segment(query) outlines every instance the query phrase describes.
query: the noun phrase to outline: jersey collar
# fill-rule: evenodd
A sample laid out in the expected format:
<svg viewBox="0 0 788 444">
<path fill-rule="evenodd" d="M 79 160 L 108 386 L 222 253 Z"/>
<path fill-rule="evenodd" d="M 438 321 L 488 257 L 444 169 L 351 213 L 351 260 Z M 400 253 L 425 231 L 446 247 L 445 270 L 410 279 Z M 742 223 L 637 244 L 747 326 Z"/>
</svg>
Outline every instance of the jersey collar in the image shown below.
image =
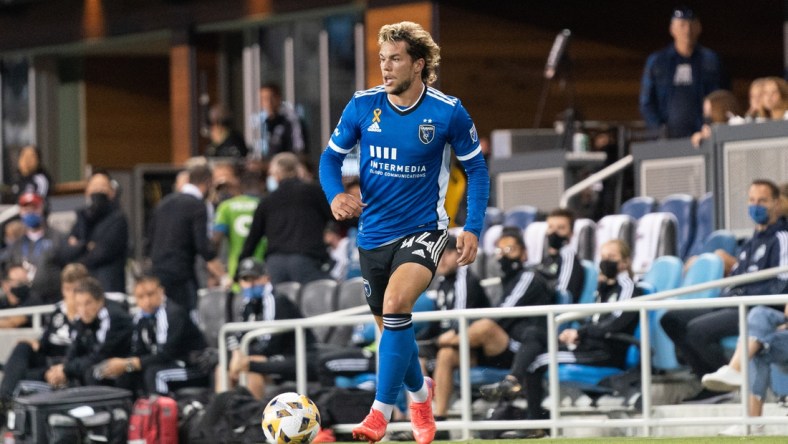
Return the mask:
<svg viewBox="0 0 788 444">
<path fill-rule="evenodd" d="M 418 100 L 412 105 L 406 109 L 402 109 L 397 106 L 391 102 L 387 94 L 387 102 L 390 108 L 397 113 L 401 115 L 406 115 L 414 111 L 423 101 L 426 96 L 427 87 L 422 81 L 422 91 L 420 96 Z"/>
</svg>

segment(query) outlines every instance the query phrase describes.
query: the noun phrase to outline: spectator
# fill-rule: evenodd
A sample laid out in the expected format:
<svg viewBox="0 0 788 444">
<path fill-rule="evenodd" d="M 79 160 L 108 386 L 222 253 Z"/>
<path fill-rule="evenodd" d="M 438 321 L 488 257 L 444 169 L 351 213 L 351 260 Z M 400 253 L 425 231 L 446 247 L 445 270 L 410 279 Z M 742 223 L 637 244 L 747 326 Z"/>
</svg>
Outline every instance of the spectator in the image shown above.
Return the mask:
<svg viewBox="0 0 788 444">
<path fill-rule="evenodd" d="M 227 336 L 228 349 L 232 354 L 229 371 L 231 382 L 236 383 L 242 372 L 247 373 L 247 387 L 258 398 L 262 398 L 267 382 L 275 380 L 295 380 L 295 334 L 293 330 L 259 337 L 250 345 L 249 355 L 244 355 L 239 348 L 241 336 Z M 303 318 L 302 312 L 285 296 L 275 296 L 265 265 L 259 260 L 252 258 L 245 258 L 239 265 L 238 275 L 244 299 L 242 314 L 242 321 L 266 321 Z M 307 365 L 308 375 L 311 379 L 317 376 L 317 359 L 308 359 Z M 315 338 L 310 330 L 306 330 L 307 352 L 314 348 Z"/>
<path fill-rule="evenodd" d="M 139 311 L 135 316 L 131 344 L 131 353 L 129 357 L 119 357 L 115 355 L 99 364 L 97 372 L 99 379 L 117 379 L 117 385 L 131 390 L 144 396 L 148 396 L 156 394 L 167 395 L 174 392 L 177 388 L 196 384 L 207 385 L 209 376 L 190 363 L 195 355 L 205 349 L 206 343 L 202 333 L 183 308 L 172 302 L 167 300 L 157 277 L 144 275 L 135 282 L 134 293 Z"/>
<path fill-rule="evenodd" d="M 700 129 L 703 123 L 702 103 L 705 96 L 716 90 L 729 87 L 723 77 L 721 62 L 717 54 L 713 51 L 698 44 L 698 38 L 701 33 L 701 24 L 693 10 L 686 8 L 678 8 L 673 11 L 670 26 L 670 33 L 674 40 L 673 44 L 664 49 L 651 54 L 647 59 L 642 79 L 640 95 L 640 110 L 649 128 L 665 130 L 667 137 L 688 137 Z"/>
<path fill-rule="evenodd" d="M 691 368 L 696 377 L 711 373 L 728 363 L 720 343 L 721 338 L 738 335 L 738 308 L 698 309 L 667 312 L 661 320 L 661 324 L 668 336 L 673 340 L 677 350 Z M 730 275 L 739 275 L 782 265 L 788 265 L 788 222 L 782 217 L 779 202 L 779 190 L 773 182 L 759 179 L 752 182 L 748 194 L 750 216 L 755 223 L 755 233 L 741 248 Z M 774 278 L 723 289 L 721 296 L 737 296 L 782 294 L 788 291 L 788 280 L 783 275 Z M 730 393 L 721 393 L 703 389 L 699 394 L 683 402 L 711 403 L 731 398 Z"/>
<path fill-rule="evenodd" d="M 531 341 L 533 335 L 545 336 L 546 320 L 543 316 L 492 319 L 484 318 L 471 323 L 467 331 L 469 346 L 475 353 L 478 365 L 506 368 L 510 367 L 516 350 L 520 347 L 523 341 Z M 505 227 L 497 243 L 496 254 L 503 273 L 502 280 L 504 296 L 498 307 L 514 307 L 553 304 L 554 294 L 544 281 L 540 274 L 523 268 L 527 255 L 520 228 Z M 447 330 L 437 340 L 438 349 L 434 373 L 435 387 L 435 417 L 445 417 L 448 410 L 450 397 L 453 390 L 453 373 L 459 364 L 459 348 L 460 338 L 455 330 Z"/>
<path fill-rule="evenodd" d="M 132 330 L 131 318 L 118 304 L 105 298 L 103 290 L 96 279 L 89 277 L 80 281 L 74 291 L 75 303 L 77 310 L 77 316 L 71 335 L 71 343 L 63 363 L 52 366 L 45 372 L 45 379 L 51 386 L 56 388 L 68 385 L 89 385 L 97 382 L 95 366 L 107 358 L 115 356 L 125 356 L 129 353 Z"/>
<path fill-rule="evenodd" d="M 788 108 L 788 82 L 779 77 L 765 77 L 763 84 L 763 105 L 767 112 L 767 117 L 772 120 L 783 120 L 788 119 L 788 114 L 785 113 Z"/>
<path fill-rule="evenodd" d="M 27 272 L 23 266 L 16 264 L 9 267 L 1 284 L 3 296 L 0 300 L 0 309 L 19 308 L 34 306 L 40 303 L 31 296 L 30 285 Z M 19 316 L 12 316 L 0 317 L 0 328 L 18 328 L 31 325 L 29 316 L 21 315 Z"/>
<path fill-rule="evenodd" d="M 96 171 L 91 175 L 84 193 L 89 205 L 77 211 L 77 220 L 72 230 L 62 254 L 64 262 L 79 262 L 87 267 L 91 275 L 97 279 L 106 291 L 126 293 L 125 267 L 128 256 L 129 232 L 127 219 L 116 200 L 116 184 L 106 171 Z"/>
<path fill-rule="evenodd" d="M 297 176 L 299 160 L 293 153 L 281 153 L 272 158 L 269 175 L 273 180 L 269 188 L 270 194 L 262 199 L 254 214 L 249 234 L 244 244 L 240 258 L 251 257 L 263 236 L 267 236 L 268 242 L 265 260 L 272 284 L 276 286 L 279 282 L 294 281 L 304 284 L 313 280 L 330 277 L 324 265 L 328 260 L 328 255 L 323 242 L 323 231 L 327 223 L 331 218 L 331 211 L 319 185 L 302 181 Z"/>
<path fill-rule="evenodd" d="M 248 151 L 242 135 L 236 130 L 232 128 L 232 117 L 226 107 L 220 104 L 212 106 L 209 112 L 209 133 L 210 141 L 205 154 L 208 157 L 223 157 L 242 158 L 246 157 Z"/>
<path fill-rule="evenodd" d="M 47 171 L 43 168 L 41 152 L 38 148 L 32 145 L 22 147 L 19 153 L 17 169 L 18 176 L 16 181 L 12 186 L 12 191 L 17 199 L 26 193 L 34 193 L 39 195 L 46 202 L 51 191 L 52 181 L 51 177 Z"/>
<path fill-rule="evenodd" d="M 547 282 L 557 293 L 568 296 L 567 302 L 578 303 L 581 295 L 584 282 L 584 270 L 570 242 L 573 234 L 574 213 L 566 209 L 557 208 L 551 211 L 547 218 L 547 245 L 546 254 L 537 268 Z"/>
<path fill-rule="evenodd" d="M 12 245 L 6 252 L 3 262 L 23 265 L 28 274 L 28 278 L 31 283 L 31 296 L 39 303 L 50 304 L 60 300 L 60 287 L 59 276 L 61 271 L 59 254 L 65 241 L 62 235 L 56 230 L 48 228 L 44 214 L 44 201 L 41 196 L 34 193 L 24 193 L 19 197 L 20 213 L 21 219 L 26 228 L 24 236 Z"/>
<path fill-rule="evenodd" d="M 327 226 L 324 232 L 324 241 L 327 246 L 332 266 L 329 273 L 332 278 L 340 282 L 346 279 L 348 268 L 350 254 L 348 250 L 350 241 L 347 236 L 343 235 L 341 226 L 334 221 L 330 221 Z"/>
<path fill-rule="evenodd" d="M 173 193 L 164 198 L 155 209 L 148 228 L 147 246 L 146 250 L 152 262 L 152 272 L 160 281 L 168 298 L 188 311 L 196 310 L 197 304 L 197 278 L 195 272 L 195 259 L 198 254 L 205 260 L 209 273 L 218 280 L 224 273 L 223 267 L 216 257 L 216 253 L 209 242 L 207 227 L 208 218 L 205 199 L 211 187 L 212 177 L 211 169 L 207 165 L 197 164 L 189 168 L 189 183 L 185 184 L 180 192 Z"/>
<path fill-rule="evenodd" d="M 622 311 L 595 315 L 579 327 L 565 329 L 559 335 L 559 353 L 557 357 L 558 363 L 574 363 L 586 365 L 624 368 L 629 342 L 608 339 L 611 334 L 633 334 L 638 323 L 638 313 L 633 311 Z M 529 336 L 530 341 L 524 341 L 516 354 L 510 374 L 501 382 L 481 387 L 481 391 L 486 397 L 496 399 L 503 398 L 512 399 L 525 388 L 528 405 L 528 419 L 532 420 L 549 418 L 549 412 L 542 409 L 543 391 L 542 381 L 548 364 L 547 339 L 545 335 Z M 601 247 L 597 296 L 598 303 L 627 301 L 641 293 L 632 280 L 630 248 L 625 242 L 615 239 L 604 243 Z M 545 436 L 546 430 L 525 430 L 526 437 L 532 438 Z"/>
<path fill-rule="evenodd" d="M 749 107 L 744 116 L 746 120 L 757 121 L 762 121 L 768 119 L 768 113 L 764 107 L 763 98 L 763 92 L 766 79 L 764 78 L 759 78 L 754 80 L 753 80 L 750 86 L 748 97 L 749 101 Z"/>
<path fill-rule="evenodd" d="M 0 415 L 4 414 L 8 409 L 20 381 L 26 381 L 27 386 L 31 385 L 33 381 L 46 385 L 45 380 L 46 371 L 52 366 L 62 363 L 71 344 L 71 330 L 77 315 L 74 291 L 79 282 L 88 276 L 88 272 L 83 264 L 68 264 L 63 270 L 61 277 L 62 300 L 55 305 L 55 310 L 49 317 L 40 340 L 22 340 L 17 343 L 3 367 L 3 379 L 0 385 Z"/>
<path fill-rule="evenodd" d="M 692 146 L 699 147 L 701 142 L 711 136 L 711 124 L 727 123 L 732 118 L 740 116 L 740 108 L 737 99 L 730 91 L 724 90 L 717 90 L 705 97 L 703 104 L 703 117 L 704 123 L 700 131 L 694 133 L 691 138 Z"/>
<path fill-rule="evenodd" d="M 265 158 L 271 158 L 279 153 L 288 152 L 303 154 L 307 154 L 307 146 L 301 120 L 291 105 L 282 101 L 281 89 L 277 84 L 267 83 L 260 88 L 259 93 L 261 112 L 259 117 L 260 139 L 256 144 L 256 148 L 261 156 Z"/>
</svg>

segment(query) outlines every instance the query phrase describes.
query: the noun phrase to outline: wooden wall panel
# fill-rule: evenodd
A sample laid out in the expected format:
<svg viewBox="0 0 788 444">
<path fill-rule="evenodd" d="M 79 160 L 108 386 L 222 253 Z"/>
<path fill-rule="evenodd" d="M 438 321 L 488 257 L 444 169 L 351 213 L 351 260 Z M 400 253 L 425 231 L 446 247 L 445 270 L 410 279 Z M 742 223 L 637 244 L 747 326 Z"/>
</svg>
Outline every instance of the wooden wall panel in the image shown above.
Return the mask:
<svg viewBox="0 0 788 444">
<path fill-rule="evenodd" d="M 170 97 L 171 123 L 172 127 L 171 134 L 171 141 L 172 151 L 170 161 L 177 164 L 185 162 L 192 154 L 192 148 L 196 141 L 196 135 L 195 120 L 192 113 L 198 108 L 195 99 L 193 67 L 195 56 L 193 48 L 189 43 L 172 45 L 170 52 Z"/>
<path fill-rule="evenodd" d="M 138 163 L 150 163 L 169 162 L 170 155 L 169 63 L 167 57 L 96 57 L 85 59 L 85 119 L 87 162 L 95 167 L 114 169 L 129 169 Z"/>
<path fill-rule="evenodd" d="M 381 73 L 379 65 L 379 49 L 377 41 L 377 36 L 381 27 L 387 24 L 408 20 L 418 23 L 429 32 L 433 33 L 433 19 L 434 7 L 431 2 L 420 2 L 401 5 L 369 8 L 366 12 L 365 21 L 365 29 L 366 77 L 367 89 L 381 84 Z"/>
</svg>

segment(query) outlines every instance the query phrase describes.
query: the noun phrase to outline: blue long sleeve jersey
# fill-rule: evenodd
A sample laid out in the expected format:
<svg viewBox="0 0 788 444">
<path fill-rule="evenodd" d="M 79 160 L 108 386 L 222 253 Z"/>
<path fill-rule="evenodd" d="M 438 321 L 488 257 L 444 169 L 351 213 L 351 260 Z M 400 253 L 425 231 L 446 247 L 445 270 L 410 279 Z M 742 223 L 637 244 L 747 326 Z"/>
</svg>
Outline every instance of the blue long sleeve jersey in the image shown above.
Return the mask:
<svg viewBox="0 0 788 444">
<path fill-rule="evenodd" d="M 452 148 L 468 175 L 467 197 L 468 214 L 464 230 L 480 236 L 489 194 L 489 176 L 473 122 L 459 100 L 430 87 L 425 87 L 419 100 L 410 107 L 402 109 L 389 101 L 382 85 L 368 90 L 356 92 L 346 107 L 321 157 L 319 173 L 321 183 L 329 203 L 342 191 L 341 168 L 345 156 L 358 144 L 360 148 L 360 180 L 362 200 L 367 205 L 361 213 L 357 245 L 364 249 L 376 248 L 415 232 L 448 228 L 449 220 L 444 204 L 448 183 Z"/>
</svg>

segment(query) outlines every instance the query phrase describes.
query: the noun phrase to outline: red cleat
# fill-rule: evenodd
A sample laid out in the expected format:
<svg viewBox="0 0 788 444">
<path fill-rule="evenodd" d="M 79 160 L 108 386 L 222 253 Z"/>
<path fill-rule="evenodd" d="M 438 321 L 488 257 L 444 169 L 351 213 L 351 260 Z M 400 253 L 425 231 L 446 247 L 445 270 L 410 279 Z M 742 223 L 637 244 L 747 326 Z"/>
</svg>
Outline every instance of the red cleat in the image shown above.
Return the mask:
<svg viewBox="0 0 788 444">
<path fill-rule="evenodd" d="M 327 429 L 321 428 L 319 432 L 317 433 L 312 441 L 313 444 L 332 443 L 337 441 L 334 433 L 331 429 Z"/>
<path fill-rule="evenodd" d="M 433 442 L 436 431 L 436 426 L 431 404 L 434 394 L 434 382 L 430 377 L 425 377 L 425 382 L 428 387 L 428 396 L 426 401 L 421 403 L 411 402 L 410 407 L 412 428 L 415 441 L 419 444 L 428 444 Z"/>
<path fill-rule="evenodd" d="M 375 409 L 370 409 L 370 413 L 366 417 L 359 425 L 352 430 L 353 439 L 361 441 L 367 440 L 370 444 L 380 441 L 384 437 L 388 423 L 381 412 Z"/>
</svg>

